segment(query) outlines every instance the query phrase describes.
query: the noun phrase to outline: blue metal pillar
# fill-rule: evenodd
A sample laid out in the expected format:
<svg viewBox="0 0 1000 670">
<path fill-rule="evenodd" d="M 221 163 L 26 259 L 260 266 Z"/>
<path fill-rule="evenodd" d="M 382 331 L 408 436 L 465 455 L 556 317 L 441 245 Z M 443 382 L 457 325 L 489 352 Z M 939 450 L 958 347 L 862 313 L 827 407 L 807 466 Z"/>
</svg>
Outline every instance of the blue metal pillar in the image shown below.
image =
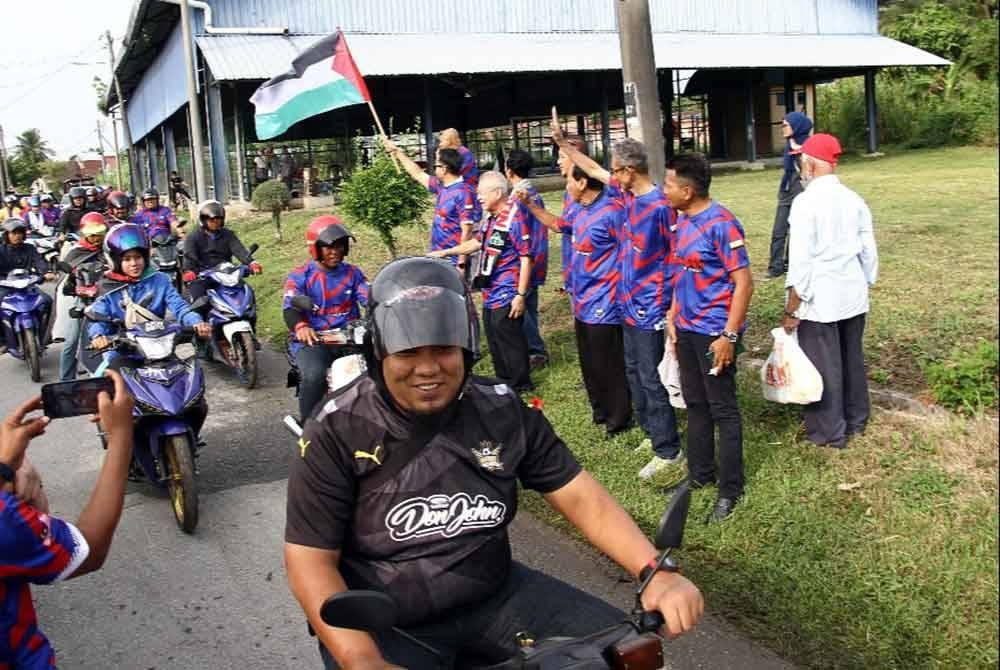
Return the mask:
<svg viewBox="0 0 1000 670">
<path fill-rule="evenodd" d="M 169 172 L 178 170 L 176 148 L 173 129 L 169 126 L 164 125 L 163 128 L 163 141 L 167 171 Z"/>
<path fill-rule="evenodd" d="M 211 156 L 214 191 L 214 199 L 224 203 L 230 199 L 228 153 L 223 122 L 223 115 L 220 86 L 214 82 L 206 87 L 208 111 L 208 136 Z"/>
</svg>

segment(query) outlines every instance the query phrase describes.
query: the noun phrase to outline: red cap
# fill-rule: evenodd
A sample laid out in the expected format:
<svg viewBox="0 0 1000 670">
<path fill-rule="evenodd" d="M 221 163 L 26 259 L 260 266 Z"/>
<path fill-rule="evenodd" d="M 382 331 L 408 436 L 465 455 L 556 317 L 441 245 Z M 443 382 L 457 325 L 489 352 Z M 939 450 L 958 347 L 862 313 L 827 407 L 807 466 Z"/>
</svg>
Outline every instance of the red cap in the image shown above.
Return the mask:
<svg viewBox="0 0 1000 670">
<path fill-rule="evenodd" d="M 833 135 L 822 133 L 811 135 L 804 143 L 801 148 L 801 152 L 815 158 L 829 163 L 834 166 L 837 164 L 838 158 L 843 152 L 840 143 Z"/>
</svg>

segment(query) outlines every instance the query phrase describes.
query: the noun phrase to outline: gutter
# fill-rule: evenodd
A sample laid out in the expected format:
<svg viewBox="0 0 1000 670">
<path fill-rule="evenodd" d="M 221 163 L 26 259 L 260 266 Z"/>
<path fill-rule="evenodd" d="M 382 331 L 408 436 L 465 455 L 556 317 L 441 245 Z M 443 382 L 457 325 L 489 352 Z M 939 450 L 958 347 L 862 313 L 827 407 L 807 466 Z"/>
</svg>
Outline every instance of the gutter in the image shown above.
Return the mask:
<svg viewBox="0 0 1000 670">
<path fill-rule="evenodd" d="M 216 27 L 212 25 L 212 13 L 211 6 L 203 0 L 187 0 L 187 4 L 193 8 L 202 10 L 204 13 L 204 29 L 207 34 L 214 35 L 234 34 L 249 35 L 287 35 L 289 31 L 288 27 Z M 159 1 L 180 6 L 181 4 L 180 0 L 161 0 Z"/>
</svg>

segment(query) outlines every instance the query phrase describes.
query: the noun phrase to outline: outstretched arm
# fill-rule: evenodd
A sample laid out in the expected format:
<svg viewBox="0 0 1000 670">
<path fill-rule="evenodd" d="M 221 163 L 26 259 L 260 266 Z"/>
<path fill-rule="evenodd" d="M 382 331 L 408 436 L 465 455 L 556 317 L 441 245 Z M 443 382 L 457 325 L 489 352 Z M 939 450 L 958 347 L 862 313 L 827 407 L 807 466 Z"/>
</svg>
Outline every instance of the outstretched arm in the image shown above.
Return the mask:
<svg viewBox="0 0 1000 670">
<path fill-rule="evenodd" d="M 550 126 L 552 138 L 562 152 L 566 154 L 576 166 L 581 168 L 589 177 L 600 180 L 603 184 L 608 184 L 612 177 L 611 173 L 598 163 L 575 148 L 564 137 L 559 123 L 556 107 L 553 105 Z"/>
<path fill-rule="evenodd" d="M 534 202 L 526 190 L 521 189 L 514 192 L 519 201 L 526 206 L 533 216 L 547 228 L 552 231 L 558 233 L 564 233 L 567 223 L 560 218 L 556 216 Z"/>
<path fill-rule="evenodd" d="M 401 163 L 409 176 L 426 188 L 430 182 L 430 176 L 425 172 L 403 151 L 391 140 L 387 137 L 382 136 L 381 139 L 383 145 L 388 153 Z"/>
</svg>

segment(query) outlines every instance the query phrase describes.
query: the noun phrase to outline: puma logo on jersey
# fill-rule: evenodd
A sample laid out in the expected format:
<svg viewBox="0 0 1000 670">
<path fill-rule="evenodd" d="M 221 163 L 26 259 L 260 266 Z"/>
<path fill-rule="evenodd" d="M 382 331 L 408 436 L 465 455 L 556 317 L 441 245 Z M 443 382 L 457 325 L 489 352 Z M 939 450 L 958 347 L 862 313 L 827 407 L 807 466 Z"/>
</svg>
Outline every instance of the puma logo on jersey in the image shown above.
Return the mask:
<svg viewBox="0 0 1000 670">
<path fill-rule="evenodd" d="M 300 454 L 303 459 L 306 454 L 307 449 L 312 441 L 304 440 L 304 438 L 300 438 L 298 442 L 298 446 L 300 450 Z"/>
<path fill-rule="evenodd" d="M 377 465 L 382 465 L 381 457 L 382 449 L 382 445 L 376 445 L 375 449 L 371 453 L 359 450 L 354 451 L 354 458 L 359 459 L 367 459 L 372 461 Z"/>
</svg>

